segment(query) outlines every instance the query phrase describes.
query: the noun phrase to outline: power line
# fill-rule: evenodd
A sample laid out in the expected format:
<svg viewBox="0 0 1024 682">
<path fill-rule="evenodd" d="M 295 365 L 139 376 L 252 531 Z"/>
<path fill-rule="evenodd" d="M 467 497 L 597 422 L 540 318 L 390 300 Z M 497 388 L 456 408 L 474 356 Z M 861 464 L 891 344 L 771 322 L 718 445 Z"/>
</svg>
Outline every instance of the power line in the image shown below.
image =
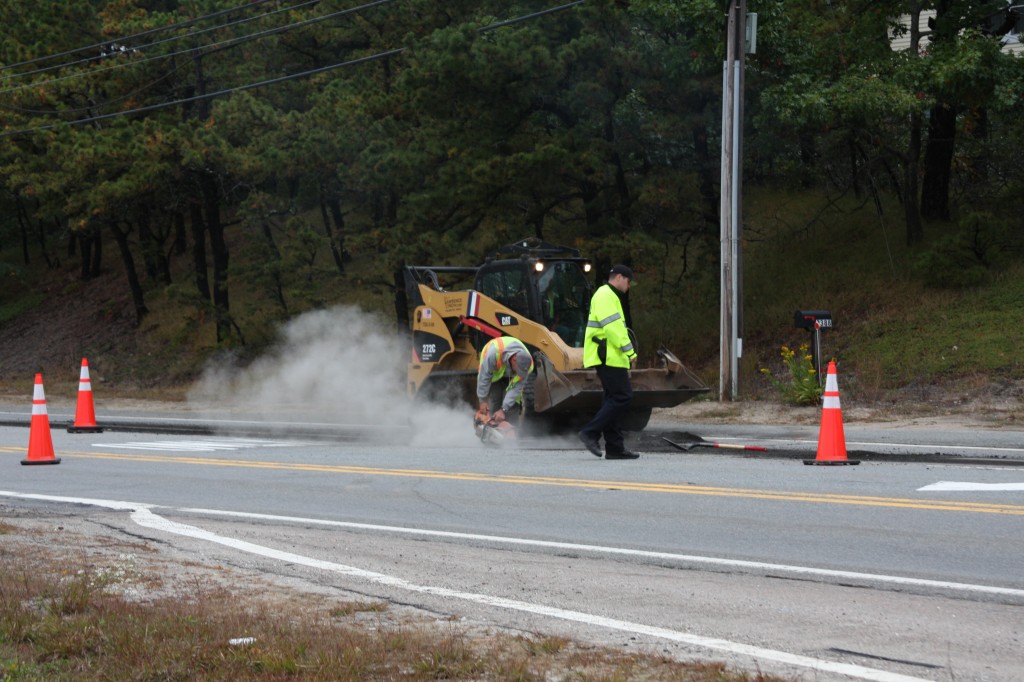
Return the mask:
<svg viewBox="0 0 1024 682">
<path fill-rule="evenodd" d="M 247 17 L 236 21 L 209 27 L 183 35 L 179 35 L 144 44 L 131 47 L 121 44 L 116 40 L 103 44 L 103 49 L 110 47 L 121 48 L 121 52 L 134 54 L 151 47 L 163 44 L 197 36 L 212 31 L 217 31 L 307 6 L 313 4 L 317 4 L 322 0 L 309 0 L 301 3 L 251 17 Z M 19 78 L 104 59 L 116 54 L 116 52 L 106 52 L 86 58 L 45 67 L 11 75 L 9 79 Z M 150 57 L 128 63 L 135 64 L 154 59 L 160 59 L 182 53 L 178 52 Z M 62 80 L 59 78 L 48 81 L 44 81 L 15 87 L 29 87 L 41 85 Z M 129 64 L 121 64 L 84 73 L 90 73 L 121 67 Z M 74 78 L 85 74 L 80 73 L 67 76 L 62 78 Z M 11 90 L 4 90 L 0 93 L 7 92 Z"/>
<path fill-rule="evenodd" d="M 0 133 L 0 139 L 16 135 L 52 129 L 62 126 L 74 126 L 134 114 L 147 113 L 175 106 L 214 98 L 233 93 L 264 87 L 345 67 L 349 67 L 398 55 L 404 52 L 409 48 L 402 47 L 289 75 L 224 89 L 214 92 L 119 112 L 109 113 L 72 121 L 66 121 L 13 131 Z M 585 0 L 575 0 L 566 4 L 485 26 L 478 29 L 481 33 L 491 30 L 518 24 L 531 19 L 565 10 L 578 5 L 584 4 Z"/>
<path fill-rule="evenodd" d="M 573 2 L 525 15 L 501 22 L 494 23 L 480 28 L 480 32 L 483 32 L 516 24 L 545 15 L 565 10 L 577 5 L 583 4 L 586 0 L 574 0 Z"/>
<path fill-rule="evenodd" d="M 376 0 L 363 5 L 304 20 L 262 31 L 248 34 L 218 42 L 206 44 L 201 47 L 222 49 L 260 38 L 356 12 L 362 11 L 377 6 L 396 1 L 394 0 Z M 31 88 L 35 88 L 50 84 L 97 74 L 153 61 L 192 53 L 200 48 L 194 47 L 184 49 L 160 55 L 139 58 L 109 66 L 50 79 L 16 86 L 0 90 L 0 95 Z"/>
<path fill-rule="evenodd" d="M 0 138 L 7 137 L 19 134 L 52 129 L 62 126 L 71 126 L 100 121 L 131 114 L 146 113 L 179 105 L 191 103 L 292 80 L 348 66 L 352 66 L 393 56 L 404 52 L 407 48 L 402 47 L 375 54 L 298 73 L 243 85 L 205 94 L 147 106 L 125 111 L 99 115 L 79 120 L 55 123 L 22 130 L 4 133 L 0 133 Z"/>
<path fill-rule="evenodd" d="M 115 39 L 116 42 L 123 42 L 162 31 L 191 26 L 196 23 L 260 5 L 274 0 L 253 0 L 243 5 L 219 11 L 177 23 L 140 32 Z M 0 67 L 1 71 L 32 64 L 50 59 L 68 56 L 88 50 L 101 48 L 109 45 L 112 41 L 103 42 L 58 53 L 19 62 Z"/>
</svg>

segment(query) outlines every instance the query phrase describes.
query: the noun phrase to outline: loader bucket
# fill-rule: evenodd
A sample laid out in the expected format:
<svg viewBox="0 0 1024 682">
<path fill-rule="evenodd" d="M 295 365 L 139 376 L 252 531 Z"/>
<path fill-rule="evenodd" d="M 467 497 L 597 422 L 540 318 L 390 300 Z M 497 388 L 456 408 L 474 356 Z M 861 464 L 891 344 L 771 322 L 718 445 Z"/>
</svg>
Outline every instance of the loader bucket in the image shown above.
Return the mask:
<svg viewBox="0 0 1024 682">
<path fill-rule="evenodd" d="M 558 372 L 543 355 L 539 353 L 535 357 L 536 377 L 534 388 L 534 410 L 538 413 L 596 412 L 603 401 L 603 390 L 595 370 L 587 369 Z M 630 379 L 633 390 L 632 410 L 649 410 L 656 407 L 672 407 L 706 393 L 710 390 L 699 378 L 683 366 L 671 352 L 663 349 L 658 353 L 662 360 L 662 367 L 630 370 Z"/>
<path fill-rule="evenodd" d="M 542 353 L 536 353 L 535 358 L 535 367 L 536 377 L 534 381 L 534 411 L 539 412 L 544 412 L 549 410 L 554 406 L 562 403 L 570 399 L 580 392 L 581 388 L 577 386 L 567 377 L 558 371 Z"/>
</svg>

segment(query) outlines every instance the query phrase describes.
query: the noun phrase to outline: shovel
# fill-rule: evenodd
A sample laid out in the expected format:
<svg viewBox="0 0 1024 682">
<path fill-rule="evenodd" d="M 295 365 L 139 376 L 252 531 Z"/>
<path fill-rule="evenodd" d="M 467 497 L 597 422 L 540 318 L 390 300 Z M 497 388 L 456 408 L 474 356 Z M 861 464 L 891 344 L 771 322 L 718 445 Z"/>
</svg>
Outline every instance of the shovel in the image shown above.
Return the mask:
<svg viewBox="0 0 1024 682">
<path fill-rule="evenodd" d="M 662 436 L 663 440 L 680 450 L 687 451 L 697 447 L 705 447 L 742 450 L 755 451 L 767 451 L 767 448 L 760 446 L 734 444 L 716 443 L 706 442 L 702 440 L 685 444 L 675 442 Z"/>
</svg>

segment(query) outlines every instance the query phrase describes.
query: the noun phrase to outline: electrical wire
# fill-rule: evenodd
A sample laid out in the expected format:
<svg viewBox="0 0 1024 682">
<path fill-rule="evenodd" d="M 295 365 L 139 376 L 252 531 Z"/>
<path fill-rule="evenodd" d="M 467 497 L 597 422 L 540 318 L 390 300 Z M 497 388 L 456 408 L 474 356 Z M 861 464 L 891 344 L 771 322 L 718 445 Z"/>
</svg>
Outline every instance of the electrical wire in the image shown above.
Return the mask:
<svg viewBox="0 0 1024 682">
<path fill-rule="evenodd" d="M 307 0 L 298 4 L 242 19 L 236 21 L 205 28 L 197 31 L 131 47 L 120 44 L 120 40 L 114 40 L 104 44 L 104 48 L 109 47 L 122 47 L 122 51 L 135 54 L 152 47 L 193 37 L 206 33 L 225 29 L 285 12 L 301 8 L 313 4 L 318 4 L 322 0 Z M 114 56 L 118 52 L 103 53 L 82 59 L 19 73 L 8 76 L 9 80 L 22 77 L 88 63 Z M 181 53 L 172 53 L 163 55 L 157 55 L 147 59 L 159 59 Z M 48 83 L 53 81 L 43 81 L 34 83 L 23 87 Z M 130 63 L 139 63 L 147 60 L 138 60 Z M 76 77 L 83 74 L 74 74 L 67 77 Z M 108 68 L 121 68 L 123 64 Z M 100 69 L 85 73 L 96 73 Z"/>
<path fill-rule="evenodd" d="M 392 3 L 396 0 L 376 0 L 359 6 L 304 20 L 262 31 L 249 34 L 201 46 L 207 49 L 223 49 L 239 45 L 243 43 L 319 22 L 372 8 L 377 6 Z M 50 79 L 11 87 L 0 90 L 1 95 L 69 80 L 102 73 L 148 62 L 193 53 L 200 48 L 190 47 L 185 49 L 160 55 L 134 59 L 109 66 Z"/>
<path fill-rule="evenodd" d="M 253 0 L 243 5 L 219 11 L 170 25 L 155 28 L 122 37 L 112 41 L 108 41 L 53 54 L 22 61 L 0 67 L 1 71 L 32 64 L 51 59 L 73 55 L 88 50 L 102 48 L 113 42 L 125 42 L 135 38 L 141 37 L 162 31 L 188 27 L 196 23 L 260 5 L 275 0 Z"/>
<path fill-rule="evenodd" d="M 146 113 L 176 106 L 214 98 L 233 93 L 240 92 L 309 76 L 344 67 L 352 66 L 397 55 L 408 49 L 403 47 L 306 71 L 208 93 L 119 112 L 98 115 L 73 121 L 66 121 L 15 131 L 0 133 L 0 138 L 8 137 L 19 134 L 95 122 L 132 114 Z"/>
<path fill-rule="evenodd" d="M 288 75 L 224 89 L 214 92 L 114 113 L 104 114 L 78 120 L 61 122 L 12 131 L 0 132 L 0 139 L 8 137 L 67 126 L 68 127 L 134 114 L 146 113 L 185 104 L 272 85 L 346 67 L 350 67 L 395 56 L 404 52 L 409 48 L 401 47 L 354 59 Z M 481 33 L 498 28 L 514 25 L 525 21 L 571 8 L 578 5 L 584 4 L 585 0 L 575 0 L 562 5 L 486 26 L 478 29 Z"/>
</svg>

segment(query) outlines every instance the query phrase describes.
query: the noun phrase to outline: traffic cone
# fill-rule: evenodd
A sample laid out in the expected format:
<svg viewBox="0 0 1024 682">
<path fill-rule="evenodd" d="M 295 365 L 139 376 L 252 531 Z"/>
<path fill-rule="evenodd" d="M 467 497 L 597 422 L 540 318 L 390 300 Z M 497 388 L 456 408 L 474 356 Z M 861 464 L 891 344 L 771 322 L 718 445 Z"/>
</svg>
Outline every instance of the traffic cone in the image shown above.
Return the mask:
<svg viewBox="0 0 1024 682">
<path fill-rule="evenodd" d="M 70 433 L 100 433 L 103 429 L 97 425 L 95 415 L 93 399 L 87 359 L 82 358 L 79 388 L 74 424 L 66 429 Z"/>
<path fill-rule="evenodd" d="M 21 461 L 22 465 L 60 464 L 60 458 L 55 458 L 45 400 L 42 377 L 41 373 L 37 373 L 35 379 L 30 434 L 27 458 Z"/>
<path fill-rule="evenodd" d="M 811 465 L 857 465 L 861 461 L 847 459 L 847 455 L 840 403 L 835 362 L 830 360 L 828 367 L 823 403 L 822 415 L 816 459 L 812 460 L 804 460 L 804 464 Z"/>
</svg>

